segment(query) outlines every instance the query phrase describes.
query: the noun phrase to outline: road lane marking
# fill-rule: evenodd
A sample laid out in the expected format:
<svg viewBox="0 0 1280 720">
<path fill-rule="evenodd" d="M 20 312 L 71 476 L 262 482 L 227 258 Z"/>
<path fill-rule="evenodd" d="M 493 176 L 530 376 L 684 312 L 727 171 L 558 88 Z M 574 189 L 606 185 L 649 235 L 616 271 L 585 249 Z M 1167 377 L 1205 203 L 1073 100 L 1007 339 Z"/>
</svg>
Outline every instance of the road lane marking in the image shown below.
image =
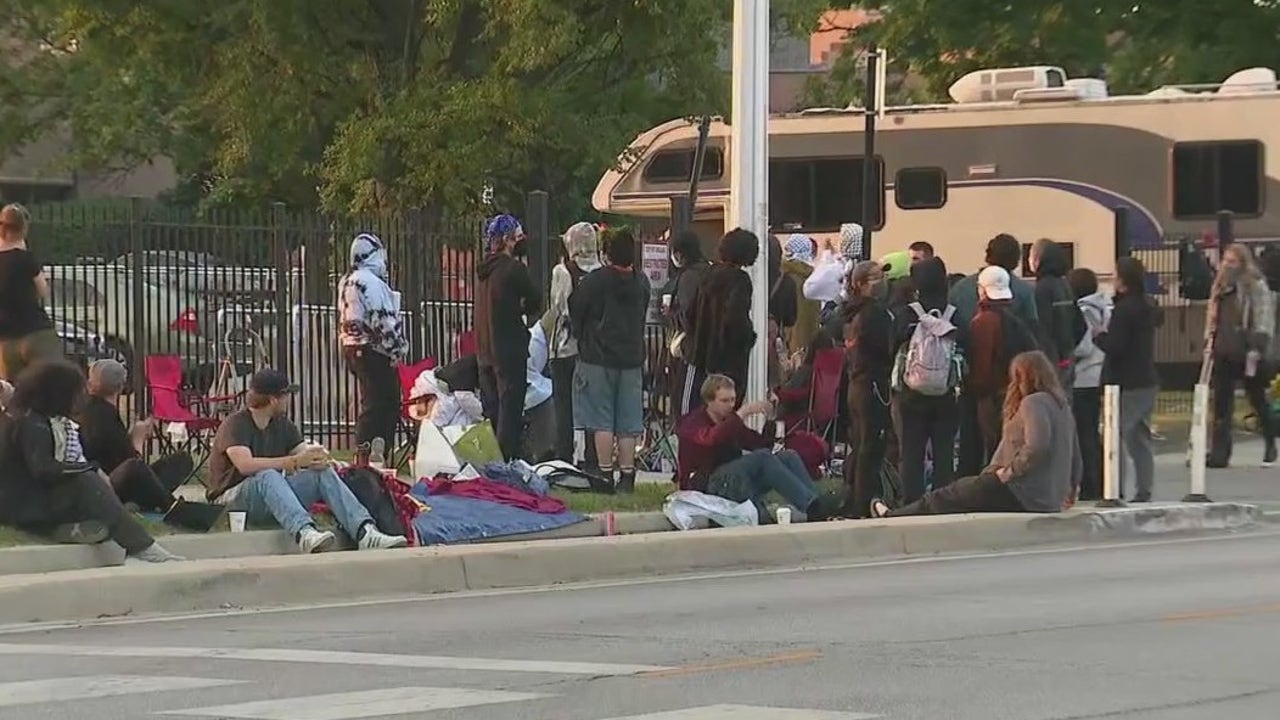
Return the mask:
<svg viewBox="0 0 1280 720">
<path fill-rule="evenodd" d="M 1228 619 L 1256 615 L 1280 613 L 1280 603 L 1273 604 L 1245 607 L 1215 609 L 1163 615 L 1161 621 L 1170 623 L 1209 620 Z"/>
<path fill-rule="evenodd" d="M 190 677 L 162 676 L 96 675 L 10 682 L 0 684 L 0 707 L 7 707 L 43 703 L 54 703 L 146 693 L 201 689 L 240 684 L 240 681 Z"/>
<path fill-rule="evenodd" d="M 808 650 L 761 657 L 747 657 L 703 664 L 698 664 L 640 673 L 641 677 L 668 677 L 683 676 L 708 672 L 744 670 L 780 665 L 808 662 L 822 658 L 822 652 L 815 650 Z"/>
<path fill-rule="evenodd" d="M 830 711 L 723 704 L 672 711 L 611 718 L 605 720 L 870 720 L 884 716 L 857 712 Z"/>
<path fill-rule="evenodd" d="M 439 687 L 401 687 L 396 688 L 296 697 L 175 711 L 166 711 L 158 714 L 244 720 L 345 720 L 391 716 L 403 716 L 436 710 L 444 710 L 534 700 L 549 696 L 530 693 Z"/>
<path fill-rule="evenodd" d="M 479 658 L 272 648 L 219 648 L 140 646 L 113 646 L 0 643 L 0 655 L 23 656 L 60 656 L 144 658 L 219 659 L 243 661 L 393 667 L 401 668 L 596 676 L 623 676 L 674 669 L 666 666 Z"/>
</svg>

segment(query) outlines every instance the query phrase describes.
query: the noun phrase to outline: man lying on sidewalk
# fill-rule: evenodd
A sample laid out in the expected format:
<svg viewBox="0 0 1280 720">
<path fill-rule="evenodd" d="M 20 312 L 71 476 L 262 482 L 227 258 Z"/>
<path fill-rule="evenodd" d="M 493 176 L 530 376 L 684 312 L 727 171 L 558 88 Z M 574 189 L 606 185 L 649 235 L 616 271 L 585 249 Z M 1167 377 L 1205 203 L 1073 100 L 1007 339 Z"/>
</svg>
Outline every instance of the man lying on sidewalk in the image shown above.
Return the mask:
<svg viewBox="0 0 1280 720">
<path fill-rule="evenodd" d="M 712 374 L 707 377 L 701 388 L 702 406 L 682 418 L 678 425 L 680 489 L 706 492 L 737 502 L 752 501 L 760 511 L 762 518 L 767 517 L 762 501 L 770 491 L 776 491 L 787 502 L 804 513 L 810 521 L 830 519 L 840 505 L 839 498 L 819 492 L 799 455 L 789 450 L 773 452 L 774 441 L 747 427 L 744 420 L 755 415 L 767 415 L 772 405 L 766 401 L 745 404 L 735 412 L 736 390 L 733 380 L 724 375 Z"/>
<path fill-rule="evenodd" d="M 226 505 L 230 510 L 246 512 L 250 524 L 272 518 L 291 534 L 305 554 L 331 550 L 337 540 L 333 532 L 318 530 L 308 508 L 321 500 L 328 506 L 341 528 L 355 540 L 361 550 L 405 547 L 408 539 L 379 532 L 369 512 L 350 491 L 334 469 L 325 450 L 305 442 L 295 425 L 284 414 L 290 396 L 295 390 L 284 373 L 273 369 L 262 369 L 252 376 L 246 400 L 247 407 L 227 417 L 220 425 L 211 450 L 208 498 Z"/>
</svg>

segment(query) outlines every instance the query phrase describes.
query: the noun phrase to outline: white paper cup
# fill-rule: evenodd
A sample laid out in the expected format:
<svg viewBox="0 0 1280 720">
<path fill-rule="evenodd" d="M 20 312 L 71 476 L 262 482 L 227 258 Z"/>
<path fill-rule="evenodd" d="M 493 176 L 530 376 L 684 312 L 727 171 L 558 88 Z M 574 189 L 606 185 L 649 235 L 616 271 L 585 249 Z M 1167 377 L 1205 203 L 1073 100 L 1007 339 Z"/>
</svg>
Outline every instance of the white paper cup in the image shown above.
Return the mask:
<svg viewBox="0 0 1280 720">
<path fill-rule="evenodd" d="M 792 509 L 789 507 L 779 507 L 776 512 L 776 520 L 779 525 L 789 525 L 792 521 Z"/>
<path fill-rule="evenodd" d="M 661 302 L 664 309 L 669 308 L 672 302 L 673 296 L 672 294 L 663 294 L 661 298 Z"/>
<path fill-rule="evenodd" d="M 240 511 L 227 512 L 231 532 L 236 533 L 240 533 L 245 532 L 246 526 L 247 516 L 246 512 Z"/>
</svg>

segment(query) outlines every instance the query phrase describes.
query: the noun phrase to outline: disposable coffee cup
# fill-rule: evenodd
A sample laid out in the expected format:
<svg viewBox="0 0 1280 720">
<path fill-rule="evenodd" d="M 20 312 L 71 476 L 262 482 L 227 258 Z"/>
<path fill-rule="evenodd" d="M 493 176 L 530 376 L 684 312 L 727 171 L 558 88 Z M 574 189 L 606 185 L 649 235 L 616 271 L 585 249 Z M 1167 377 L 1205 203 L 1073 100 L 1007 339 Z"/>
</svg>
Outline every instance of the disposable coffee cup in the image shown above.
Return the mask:
<svg viewBox="0 0 1280 720">
<path fill-rule="evenodd" d="M 779 525 L 789 525 L 792 521 L 792 509 L 789 507 L 779 507 L 776 512 L 776 520 Z"/>
<path fill-rule="evenodd" d="M 661 297 L 661 303 L 663 308 L 665 309 L 670 307 L 672 302 L 673 297 L 672 294 L 663 294 Z"/>
<path fill-rule="evenodd" d="M 246 526 L 247 516 L 246 512 L 238 511 L 228 512 L 228 518 L 231 532 L 236 533 L 240 533 L 245 532 Z"/>
</svg>

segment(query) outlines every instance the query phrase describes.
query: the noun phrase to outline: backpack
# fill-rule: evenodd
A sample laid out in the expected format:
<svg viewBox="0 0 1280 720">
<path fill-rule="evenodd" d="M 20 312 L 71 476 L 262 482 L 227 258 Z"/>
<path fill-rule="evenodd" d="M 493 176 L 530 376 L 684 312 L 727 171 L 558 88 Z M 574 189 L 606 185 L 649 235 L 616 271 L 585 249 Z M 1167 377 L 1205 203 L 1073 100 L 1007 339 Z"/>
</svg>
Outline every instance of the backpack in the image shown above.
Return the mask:
<svg viewBox="0 0 1280 720">
<path fill-rule="evenodd" d="M 956 326 L 950 321 L 956 310 L 954 305 L 948 305 L 943 312 L 925 310 L 921 303 L 915 302 L 907 306 L 917 315 L 918 321 L 910 339 L 899 351 L 895 364 L 898 389 L 906 388 L 926 396 L 941 396 L 954 392 L 960 385 L 962 369 L 956 341 Z"/>
</svg>

